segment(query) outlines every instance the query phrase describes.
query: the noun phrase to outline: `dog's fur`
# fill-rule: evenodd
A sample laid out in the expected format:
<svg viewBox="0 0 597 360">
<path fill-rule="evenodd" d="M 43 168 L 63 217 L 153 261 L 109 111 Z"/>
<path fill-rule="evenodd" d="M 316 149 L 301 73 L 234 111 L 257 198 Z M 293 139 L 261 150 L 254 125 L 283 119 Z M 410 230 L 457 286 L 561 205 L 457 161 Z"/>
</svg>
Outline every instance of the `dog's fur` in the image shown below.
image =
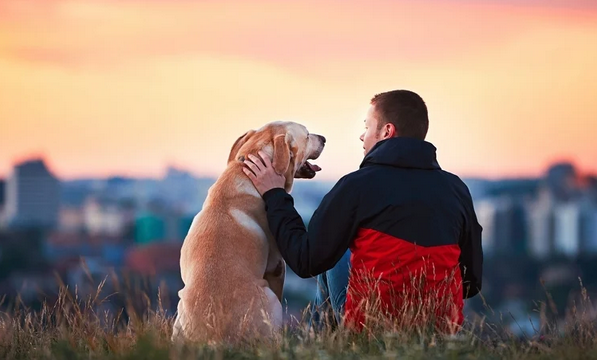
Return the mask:
<svg viewBox="0 0 597 360">
<path fill-rule="evenodd" d="M 183 339 L 207 343 L 236 342 L 259 338 L 274 339 L 281 329 L 283 320 L 282 297 L 286 265 L 278 250 L 275 240 L 269 230 L 264 201 L 250 180 L 243 172 L 243 161 L 249 153 L 256 155 L 260 149 L 271 157 L 274 170 L 285 177 L 285 191 L 290 192 L 295 178 L 312 178 L 316 172 L 305 162 L 320 156 L 326 139 L 320 135 L 310 134 L 304 126 L 293 122 L 273 122 L 257 130 L 252 130 L 239 137 L 232 147 L 226 169 L 211 188 L 200 212 L 194 219 L 182 246 L 180 264 L 184 288 L 178 292 L 180 299 L 173 331 L 172 340 Z"/>
</svg>

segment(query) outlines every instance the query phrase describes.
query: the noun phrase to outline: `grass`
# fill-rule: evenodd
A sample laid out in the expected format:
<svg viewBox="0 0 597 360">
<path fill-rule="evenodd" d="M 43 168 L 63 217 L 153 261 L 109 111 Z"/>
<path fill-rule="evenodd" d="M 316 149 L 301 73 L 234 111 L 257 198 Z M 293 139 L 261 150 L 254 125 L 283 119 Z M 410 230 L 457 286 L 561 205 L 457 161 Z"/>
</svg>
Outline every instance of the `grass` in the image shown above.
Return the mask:
<svg viewBox="0 0 597 360">
<path fill-rule="evenodd" d="M 532 333 L 517 339 L 502 325 L 489 323 L 483 316 L 467 320 L 464 329 L 455 337 L 441 336 L 422 327 L 398 328 L 384 320 L 383 326 L 369 326 L 359 333 L 325 323 L 322 329 L 315 331 L 307 325 L 306 310 L 302 319 L 295 319 L 285 328 L 280 342 L 274 346 L 259 342 L 240 346 L 196 344 L 174 344 L 169 341 L 174 318 L 165 312 L 160 301 L 149 307 L 155 310 L 138 313 L 132 307 L 125 309 L 129 315 L 125 321 L 123 313 L 102 312 L 97 309 L 111 299 L 101 296 L 105 282 L 101 282 L 94 293 L 81 300 L 76 291 L 61 285 L 57 300 L 53 304 L 44 303 L 41 310 L 35 311 L 27 308 L 17 301 L 10 310 L 0 314 L 0 359 L 232 359 L 382 359 L 397 358 L 430 359 L 442 358 L 455 359 L 465 358 L 502 359 L 597 359 L 597 333 L 594 321 L 595 313 L 590 298 L 582 286 L 579 298 L 571 304 L 565 316 L 556 320 L 550 310 L 549 293 L 546 302 L 540 302 L 537 310 L 541 316 L 541 325 Z"/>
</svg>

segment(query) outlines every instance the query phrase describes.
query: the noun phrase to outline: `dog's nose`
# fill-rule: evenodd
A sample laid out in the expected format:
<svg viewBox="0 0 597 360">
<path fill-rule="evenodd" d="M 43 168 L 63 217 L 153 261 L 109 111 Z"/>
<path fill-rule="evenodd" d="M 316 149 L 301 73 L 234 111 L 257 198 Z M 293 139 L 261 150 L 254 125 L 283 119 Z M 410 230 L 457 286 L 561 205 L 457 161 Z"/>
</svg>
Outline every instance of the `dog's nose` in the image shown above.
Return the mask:
<svg viewBox="0 0 597 360">
<path fill-rule="evenodd" d="M 327 143 L 326 142 L 326 138 L 324 136 L 320 135 L 319 136 L 323 144 Z"/>
</svg>

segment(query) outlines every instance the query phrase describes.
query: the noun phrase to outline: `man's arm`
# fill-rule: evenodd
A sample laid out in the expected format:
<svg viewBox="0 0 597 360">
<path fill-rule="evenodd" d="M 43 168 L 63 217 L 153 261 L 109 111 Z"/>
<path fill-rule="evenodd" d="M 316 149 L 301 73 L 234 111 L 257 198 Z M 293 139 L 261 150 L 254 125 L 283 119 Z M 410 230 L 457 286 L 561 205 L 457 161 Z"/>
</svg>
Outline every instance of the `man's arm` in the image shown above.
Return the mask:
<svg viewBox="0 0 597 360">
<path fill-rule="evenodd" d="M 292 197 L 282 189 L 278 188 L 267 191 L 263 196 L 266 204 L 267 216 L 270 229 L 276 240 L 281 254 L 289 266 L 298 276 L 305 278 L 317 275 L 333 267 L 346 251 L 356 234 L 358 224 L 356 213 L 358 197 L 350 187 L 347 180 L 343 177 L 322 200 L 320 205 L 311 218 L 308 233 L 301 218 L 295 208 Z"/>
<path fill-rule="evenodd" d="M 483 256 L 482 245 L 482 228 L 477 219 L 470 194 L 467 189 L 467 214 L 465 222 L 465 227 L 461 237 L 460 246 L 461 250 L 460 261 L 461 270 L 463 275 L 463 295 L 464 299 L 473 297 L 481 291 L 482 285 Z"/>
</svg>

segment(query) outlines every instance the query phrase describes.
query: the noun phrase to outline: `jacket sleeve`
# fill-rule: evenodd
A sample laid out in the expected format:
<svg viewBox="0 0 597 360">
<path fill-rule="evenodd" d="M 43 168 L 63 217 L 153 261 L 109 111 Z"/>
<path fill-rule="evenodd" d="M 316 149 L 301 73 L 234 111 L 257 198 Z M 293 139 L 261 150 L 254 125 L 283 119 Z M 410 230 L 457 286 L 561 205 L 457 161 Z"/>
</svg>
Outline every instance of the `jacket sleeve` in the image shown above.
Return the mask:
<svg viewBox="0 0 597 360">
<path fill-rule="evenodd" d="M 466 205 L 466 216 L 464 229 L 461 236 L 460 243 L 461 252 L 460 259 L 460 265 L 463 278 L 463 296 L 465 299 L 470 298 L 476 295 L 481 291 L 482 287 L 483 254 L 482 247 L 482 228 L 477 219 L 470 194 L 467 188 Z"/>
<path fill-rule="evenodd" d="M 308 233 L 302 219 L 294 207 L 293 198 L 282 189 L 272 189 L 263 195 L 266 205 L 267 216 L 270 229 L 276 240 L 280 252 L 290 268 L 301 278 L 306 278 L 315 276 L 333 267 L 347 250 L 357 231 L 357 221 L 356 214 L 358 197 L 350 187 L 344 177 L 334 187 L 323 199 L 311 218 Z"/>
</svg>

